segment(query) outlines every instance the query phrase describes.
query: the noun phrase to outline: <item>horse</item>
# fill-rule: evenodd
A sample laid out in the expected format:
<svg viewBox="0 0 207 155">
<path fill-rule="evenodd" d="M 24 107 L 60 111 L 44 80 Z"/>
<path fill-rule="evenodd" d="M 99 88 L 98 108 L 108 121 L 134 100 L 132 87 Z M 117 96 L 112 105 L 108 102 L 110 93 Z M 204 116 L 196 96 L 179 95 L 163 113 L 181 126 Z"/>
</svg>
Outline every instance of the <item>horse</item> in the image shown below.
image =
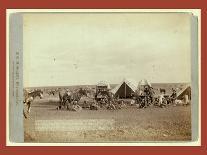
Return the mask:
<svg viewBox="0 0 207 155">
<path fill-rule="evenodd" d="M 77 90 L 79 94 L 83 96 L 88 96 L 86 95 L 90 92 L 88 90 L 81 88 Z"/>
<path fill-rule="evenodd" d="M 26 106 L 27 104 L 27 113 L 30 113 L 31 109 L 31 105 L 33 101 L 36 97 L 39 97 L 41 100 L 43 97 L 43 91 L 41 90 L 36 89 L 38 90 L 34 90 L 30 92 L 26 91 L 24 91 L 24 101 L 23 102 Z M 23 111 L 24 117 L 27 118 L 25 111 Z"/>
<path fill-rule="evenodd" d="M 81 88 L 82 89 L 75 90 L 72 92 L 68 90 L 65 90 L 59 91 L 59 107 L 58 105 L 57 110 L 61 109 L 63 107 L 61 106 L 66 107 L 67 107 L 68 110 L 69 105 L 70 104 L 74 103 L 78 103 L 80 100 L 82 96 L 87 96 L 87 93 Z M 67 101 L 69 104 L 67 104 L 66 106 Z"/>
<path fill-rule="evenodd" d="M 49 96 L 51 95 L 55 96 L 56 91 L 54 90 L 48 90 L 48 92 L 47 92 Z"/>
<path fill-rule="evenodd" d="M 159 91 L 160 89 L 160 93 L 164 93 L 165 95 L 166 91 L 167 90 L 160 88 Z"/>
<path fill-rule="evenodd" d="M 62 90 L 60 91 L 59 92 L 59 106 L 57 108 L 58 110 L 62 108 L 63 105 L 65 107 L 67 100 L 70 104 L 72 100 L 71 99 L 71 92 L 68 90 Z"/>
</svg>

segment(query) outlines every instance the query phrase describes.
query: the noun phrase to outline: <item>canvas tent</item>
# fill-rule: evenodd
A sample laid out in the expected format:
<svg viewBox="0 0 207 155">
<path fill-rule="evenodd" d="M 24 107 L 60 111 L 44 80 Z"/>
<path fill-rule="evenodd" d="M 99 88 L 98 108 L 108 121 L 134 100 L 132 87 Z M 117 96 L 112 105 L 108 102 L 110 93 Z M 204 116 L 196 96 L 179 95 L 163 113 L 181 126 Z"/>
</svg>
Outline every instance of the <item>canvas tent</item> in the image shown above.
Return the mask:
<svg viewBox="0 0 207 155">
<path fill-rule="evenodd" d="M 151 88 L 151 83 L 145 79 L 144 79 L 140 81 L 138 85 L 139 87 L 142 86 L 150 86 Z"/>
<path fill-rule="evenodd" d="M 149 82 L 145 79 L 144 79 L 142 80 L 138 83 L 138 94 L 142 96 L 143 94 L 144 96 L 144 92 L 145 90 L 147 85 L 148 90 L 150 86 L 151 88 L 151 83 Z"/>
<path fill-rule="evenodd" d="M 135 93 L 136 90 L 138 85 L 137 82 L 131 79 L 125 79 L 113 89 L 111 91 L 114 95 L 115 97 L 124 98 L 131 98 L 132 94 Z"/>
<path fill-rule="evenodd" d="M 189 85 L 187 86 L 183 89 L 177 94 L 177 99 L 180 100 L 184 99 L 185 95 L 187 95 L 189 100 L 191 100 L 191 87 Z"/>
</svg>

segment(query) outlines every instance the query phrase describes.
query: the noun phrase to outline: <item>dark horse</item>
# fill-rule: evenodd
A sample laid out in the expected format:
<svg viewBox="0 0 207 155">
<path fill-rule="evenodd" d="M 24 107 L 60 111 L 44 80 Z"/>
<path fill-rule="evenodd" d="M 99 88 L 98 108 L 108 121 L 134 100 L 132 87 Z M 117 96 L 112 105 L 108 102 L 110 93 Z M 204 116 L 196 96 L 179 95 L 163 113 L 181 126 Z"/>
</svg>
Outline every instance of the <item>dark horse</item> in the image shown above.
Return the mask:
<svg viewBox="0 0 207 155">
<path fill-rule="evenodd" d="M 27 113 L 30 113 L 31 107 L 31 105 L 33 101 L 36 97 L 40 97 L 40 99 L 43 98 L 43 91 L 38 89 L 30 92 L 24 91 L 24 99 L 23 103 L 27 106 Z M 23 111 L 24 117 L 27 118 L 25 111 Z"/>
<path fill-rule="evenodd" d="M 87 92 L 81 88 L 77 90 L 75 90 L 72 92 L 71 92 L 67 90 L 65 90 L 59 91 L 59 106 L 57 108 L 58 110 L 62 108 L 62 107 L 66 107 L 67 105 L 67 101 L 70 105 L 72 102 L 77 102 L 77 104 L 80 100 L 82 96 L 87 96 Z"/>
<path fill-rule="evenodd" d="M 165 95 L 166 91 L 166 90 L 161 88 L 159 89 L 160 93 L 164 93 Z"/>
</svg>

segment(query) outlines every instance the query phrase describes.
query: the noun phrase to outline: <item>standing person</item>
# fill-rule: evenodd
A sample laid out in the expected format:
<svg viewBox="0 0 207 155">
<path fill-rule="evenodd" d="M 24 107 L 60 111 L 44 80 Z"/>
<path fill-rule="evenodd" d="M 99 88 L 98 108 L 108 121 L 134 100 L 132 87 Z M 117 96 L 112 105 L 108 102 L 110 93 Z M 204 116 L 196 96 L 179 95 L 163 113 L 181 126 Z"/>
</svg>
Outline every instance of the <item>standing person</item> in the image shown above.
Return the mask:
<svg viewBox="0 0 207 155">
<path fill-rule="evenodd" d="M 148 89 L 146 85 L 144 87 L 144 101 L 143 99 L 144 103 L 144 107 L 145 109 L 148 104 L 147 98 L 148 96 Z"/>
<path fill-rule="evenodd" d="M 159 99 L 158 106 L 162 107 L 163 106 L 164 94 L 165 93 L 163 93 L 159 95 Z"/>
<path fill-rule="evenodd" d="M 150 97 L 151 105 L 154 101 L 154 97 L 155 91 L 154 93 L 153 87 L 150 87 L 149 91 L 150 95 Z"/>
<path fill-rule="evenodd" d="M 184 105 L 189 105 L 190 104 L 189 97 L 187 94 L 185 96 L 184 94 L 183 102 L 184 100 Z"/>
<path fill-rule="evenodd" d="M 176 101 L 177 94 L 176 90 L 172 88 L 172 93 L 170 97 L 171 97 L 172 101 L 172 103 L 175 103 L 175 99 Z"/>
</svg>

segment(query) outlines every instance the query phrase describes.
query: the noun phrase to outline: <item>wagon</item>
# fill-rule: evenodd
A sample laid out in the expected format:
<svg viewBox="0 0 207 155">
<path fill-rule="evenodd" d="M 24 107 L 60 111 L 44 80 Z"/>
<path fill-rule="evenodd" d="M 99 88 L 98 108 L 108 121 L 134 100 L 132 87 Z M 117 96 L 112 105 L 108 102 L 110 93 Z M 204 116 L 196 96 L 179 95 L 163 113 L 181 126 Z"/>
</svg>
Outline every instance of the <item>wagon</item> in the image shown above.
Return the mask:
<svg viewBox="0 0 207 155">
<path fill-rule="evenodd" d="M 106 99 L 108 99 L 108 95 L 110 90 L 110 84 L 108 82 L 104 81 L 100 81 L 96 86 L 96 92 L 95 97 L 96 101 L 100 101 Z"/>
</svg>

